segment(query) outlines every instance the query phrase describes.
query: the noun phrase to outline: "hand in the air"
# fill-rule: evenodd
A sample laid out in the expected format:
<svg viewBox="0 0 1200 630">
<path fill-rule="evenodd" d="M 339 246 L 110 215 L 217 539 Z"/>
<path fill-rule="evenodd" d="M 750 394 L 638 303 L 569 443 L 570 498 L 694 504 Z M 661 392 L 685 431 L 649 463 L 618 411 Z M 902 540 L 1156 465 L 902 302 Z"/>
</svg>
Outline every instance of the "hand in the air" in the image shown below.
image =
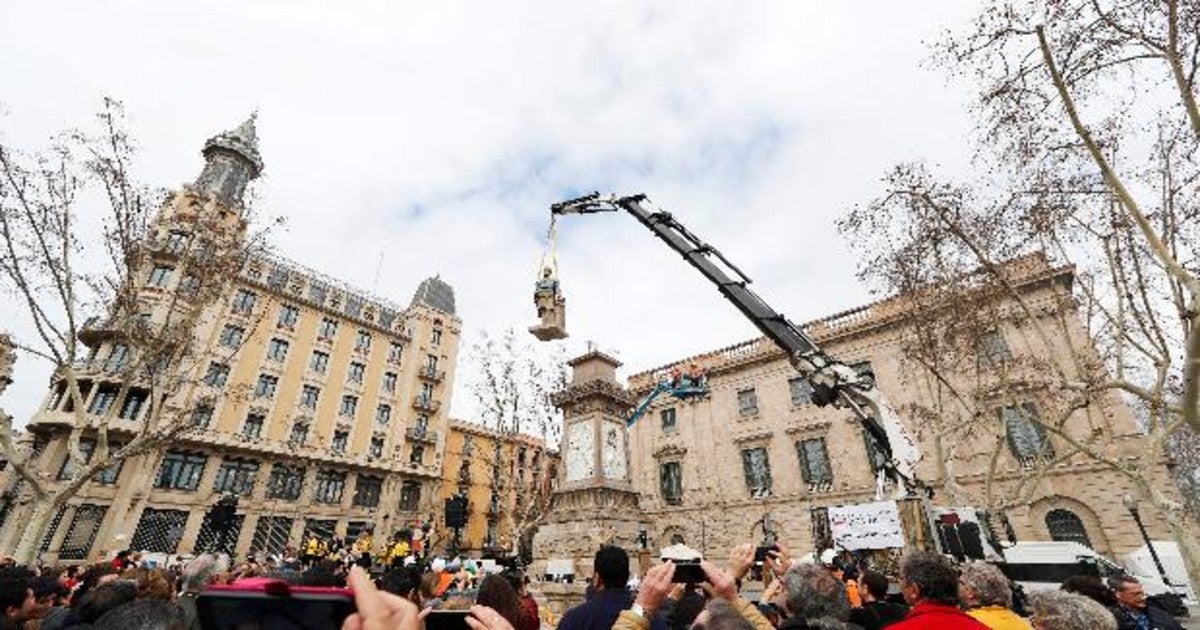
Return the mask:
<svg viewBox="0 0 1200 630">
<path fill-rule="evenodd" d="M 423 617 L 415 604 L 408 600 L 390 593 L 379 591 L 375 586 L 368 575 L 361 567 L 355 566 L 349 574 L 348 585 L 353 590 L 357 612 L 347 617 L 342 626 L 342 630 L 421 630 Z"/>
<path fill-rule="evenodd" d="M 648 570 L 639 587 L 636 603 L 642 606 L 648 616 L 657 610 L 674 586 L 672 580 L 675 569 L 675 564 L 669 560 Z"/>
<path fill-rule="evenodd" d="M 738 594 L 736 580 L 732 574 L 720 568 L 705 559 L 700 564 L 707 577 L 707 584 L 702 584 L 702 588 L 706 590 L 711 597 L 724 599 L 731 602 L 737 600 Z"/>
<path fill-rule="evenodd" d="M 755 548 L 751 543 L 743 543 L 733 547 L 730 552 L 729 561 L 730 570 L 735 578 L 739 579 L 743 579 L 753 565 Z"/>
</svg>

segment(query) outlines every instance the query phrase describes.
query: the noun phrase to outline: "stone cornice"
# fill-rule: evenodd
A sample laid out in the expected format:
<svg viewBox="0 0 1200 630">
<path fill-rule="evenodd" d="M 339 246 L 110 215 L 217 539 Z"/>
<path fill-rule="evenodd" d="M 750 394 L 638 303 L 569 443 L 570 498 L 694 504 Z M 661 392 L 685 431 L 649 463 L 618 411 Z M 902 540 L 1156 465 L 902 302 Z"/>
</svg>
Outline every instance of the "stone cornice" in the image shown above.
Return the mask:
<svg viewBox="0 0 1200 630">
<path fill-rule="evenodd" d="M 637 403 L 638 399 L 635 395 L 617 384 L 606 380 L 596 379 L 587 382 L 570 385 L 564 389 L 551 395 L 551 402 L 557 406 L 572 405 L 591 397 L 597 397 L 606 398 L 630 408 Z"/>
</svg>

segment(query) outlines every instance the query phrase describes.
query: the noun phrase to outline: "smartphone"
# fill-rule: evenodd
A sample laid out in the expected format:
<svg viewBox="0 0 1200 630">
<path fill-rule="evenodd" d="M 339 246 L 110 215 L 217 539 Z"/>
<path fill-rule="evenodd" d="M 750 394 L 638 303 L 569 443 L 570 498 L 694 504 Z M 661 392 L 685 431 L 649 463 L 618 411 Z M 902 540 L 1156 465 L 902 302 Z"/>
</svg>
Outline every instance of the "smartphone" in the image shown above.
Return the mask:
<svg viewBox="0 0 1200 630">
<path fill-rule="evenodd" d="M 212 585 L 197 597 L 196 606 L 201 625 L 206 630 L 338 630 L 346 618 L 356 611 L 352 591 L 344 588 L 291 586 L 279 580 L 255 578 L 228 585 Z"/>
<path fill-rule="evenodd" d="M 696 584 L 707 581 L 707 577 L 699 562 L 676 562 L 672 580 L 673 583 Z"/>
<path fill-rule="evenodd" d="M 425 630 L 471 630 L 466 620 L 469 614 L 469 610 L 432 610 L 425 619 L 424 624 Z"/>
<path fill-rule="evenodd" d="M 771 545 L 769 546 L 758 546 L 755 551 L 754 562 L 759 563 L 763 562 L 770 557 L 770 553 L 778 551 L 779 549 L 777 545 Z"/>
</svg>

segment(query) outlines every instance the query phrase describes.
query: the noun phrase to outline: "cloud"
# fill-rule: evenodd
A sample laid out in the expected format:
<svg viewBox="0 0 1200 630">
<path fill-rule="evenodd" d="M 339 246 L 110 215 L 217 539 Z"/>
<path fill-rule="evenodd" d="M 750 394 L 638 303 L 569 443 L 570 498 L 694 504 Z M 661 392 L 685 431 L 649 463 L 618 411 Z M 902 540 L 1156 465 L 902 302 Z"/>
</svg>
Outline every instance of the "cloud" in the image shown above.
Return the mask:
<svg viewBox="0 0 1200 630">
<path fill-rule="evenodd" d="M 964 101 L 937 73 L 920 68 L 924 40 L 961 23 L 974 10 L 970 3 L 619 2 L 599 3 L 341 3 L 215 1 L 188 7 L 159 3 L 83 4 L 15 3 L 0 26 L 0 95 L 8 110 L 0 129 L 8 143 L 33 146 L 60 128 L 82 123 L 106 93 L 125 100 L 142 150 L 138 171 L 149 183 L 169 187 L 196 177 L 202 141 L 257 110 L 266 175 L 258 186 L 268 213 L 286 215 L 290 225 L 275 241 L 285 255 L 405 304 L 421 279 L 438 272 L 454 286 L 467 331 L 530 325 L 532 284 L 553 202 L 585 191 L 645 192 L 755 278 L 757 291 L 797 322 L 847 308 L 869 299 L 834 224 L 836 216 L 878 191 L 878 178 L 890 162 L 922 156 L 960 168 L 967 158 Z M 755 330 L 705 281 L 632 219 L 606 215 L 564 219 L 559 226 L 559 256 L 574 352 L 588 339 L 619 352 L 630 369 L 642 369 L 751 337 Z M 17 417 L 28 416 L 44 395 L 45 375 L 24 361 L 12 391 Z M 470 416 L 470 397 L 458 393 L 453 410 Z"/>
</svg>

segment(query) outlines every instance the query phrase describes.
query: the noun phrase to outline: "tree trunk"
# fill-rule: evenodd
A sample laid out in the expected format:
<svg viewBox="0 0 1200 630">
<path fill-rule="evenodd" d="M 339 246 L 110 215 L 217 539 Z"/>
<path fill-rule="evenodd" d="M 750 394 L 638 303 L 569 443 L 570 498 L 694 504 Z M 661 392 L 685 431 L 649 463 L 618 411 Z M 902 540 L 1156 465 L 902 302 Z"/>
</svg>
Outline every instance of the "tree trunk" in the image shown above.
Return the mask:
<svg viewBox="0 0 1200 630">
<path fill-rule="evenodd" d="M 1200 593 L 1200 528 L 1193 519 L 1181 508 L 1167 513 L 1168 525 L 1177 542 L 1187 574 L 1194 592 Z"/>
<path fill-rule="evenodd" d="M 47 496 L 42 498 L 35 498 L 32 511 L 29 515 L 16 550 L 13 555 L 18 564 L 25 564 L 31 566 L 35 563 L 40 544 L 58 505 L 53 496 Z"/>
</svg>

